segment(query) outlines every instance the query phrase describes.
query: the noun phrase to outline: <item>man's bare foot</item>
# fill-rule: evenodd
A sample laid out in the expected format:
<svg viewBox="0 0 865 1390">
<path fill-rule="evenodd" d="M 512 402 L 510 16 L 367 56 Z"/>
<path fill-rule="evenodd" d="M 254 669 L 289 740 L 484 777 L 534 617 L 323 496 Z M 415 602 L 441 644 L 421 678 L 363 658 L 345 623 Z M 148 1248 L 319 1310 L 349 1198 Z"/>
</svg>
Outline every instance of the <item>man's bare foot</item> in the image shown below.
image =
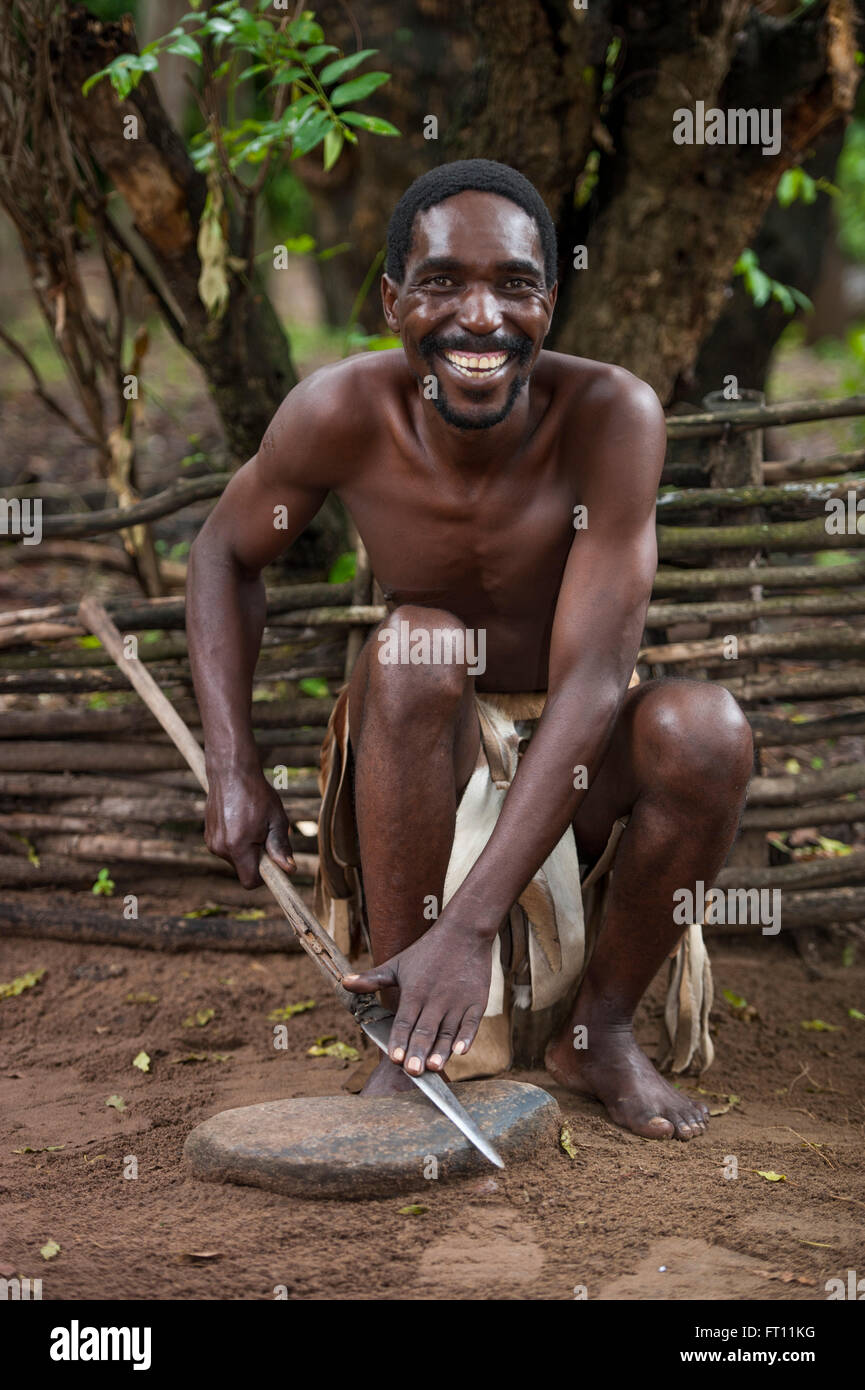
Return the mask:
<svg viewBox="0 0 865 1390">
<path fill-rule="evenodd" d="M 416 1091 L 416 1087 L 400 1066 L 393 1063 L 385 1055 L 367 1081 L 360 1093 L 361 1096 L 388 1096 Z"/>
<path fill-rule="evenodd" d="M 658 1139 L 675 1138 L 688 1140 L 705 1132 L 709 1116 L 708 1106 L 692 1100 L 663 1079 L 636 1043 L 629 1028 L 604 1028 L 588 1023 L 588 1047 L 584 1050 L 574 1050 L 572 1034 L 561 1035 L 548 1046 L 545 1059 L 547 1069 L 558 1083 L 577 1093 L 594 1097 L 603 1103 L 614 1122 L 640 1136 Z"/>
</svg>

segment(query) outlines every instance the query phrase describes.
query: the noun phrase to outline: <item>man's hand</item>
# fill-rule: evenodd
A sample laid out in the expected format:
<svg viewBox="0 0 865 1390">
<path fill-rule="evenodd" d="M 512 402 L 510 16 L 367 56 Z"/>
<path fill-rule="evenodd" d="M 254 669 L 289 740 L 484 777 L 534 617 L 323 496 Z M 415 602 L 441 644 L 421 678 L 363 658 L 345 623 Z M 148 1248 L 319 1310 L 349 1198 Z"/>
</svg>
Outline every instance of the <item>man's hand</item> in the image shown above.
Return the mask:
<svg viewBox="0 0 865 1390">
<path fill-rule="evenodd" d="M 289 823 L 280 797 L 261 772 L 257 770 L 247 774 L 234 773 L 212 774 L 208 771 L 209 792 L 205 812 L 205 842 L 212 853 L 232 864 L 242 885 L 249 890 L 262 883 L 258 866 L 262 847 L 277 865 L 291 875 L 296 869 L 289 838 Z"/>
<path fill-rule="evenodd" d="M 458 918 L 449 906 L 423 937 L 381 965 L 361 974 L 342 977 L 345 988 L 358 994 L 390 987 L 399 988 L 399 1003 L 389 1040 L 389 1058 L 410 1074 L 418 1075 L 427 1067 L 435 1072 L 443 1070 L 451 1053 L 462 1055 L 471 1046 L 487 1004 L 491 977 L 493 936 Z"/>
</svg>

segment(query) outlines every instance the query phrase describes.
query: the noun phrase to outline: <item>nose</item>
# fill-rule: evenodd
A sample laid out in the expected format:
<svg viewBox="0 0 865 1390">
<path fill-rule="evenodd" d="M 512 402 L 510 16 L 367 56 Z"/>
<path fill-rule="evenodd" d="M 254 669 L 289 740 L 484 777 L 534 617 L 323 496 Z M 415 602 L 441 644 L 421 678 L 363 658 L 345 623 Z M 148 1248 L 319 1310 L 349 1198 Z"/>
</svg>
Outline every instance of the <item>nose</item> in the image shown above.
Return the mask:
<svg viewBox="0 0 865 1390">
<path fill-rule="evenodd" d="M 496 295 L 491 287 L 481 284 L 468 287 L 461 298 L 457 318 L 460 325 L 465 331 L 479 337 L 485 336 L 499 329 L 502 323 L 502 316 Z"/>
</svg>

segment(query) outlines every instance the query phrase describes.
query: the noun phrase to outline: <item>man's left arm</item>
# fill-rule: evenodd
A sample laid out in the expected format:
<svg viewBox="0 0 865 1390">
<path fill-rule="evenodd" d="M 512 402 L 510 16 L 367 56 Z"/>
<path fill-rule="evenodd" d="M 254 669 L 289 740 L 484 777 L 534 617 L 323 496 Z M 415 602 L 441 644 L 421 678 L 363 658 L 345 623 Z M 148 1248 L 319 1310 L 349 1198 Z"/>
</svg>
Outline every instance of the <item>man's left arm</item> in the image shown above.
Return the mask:
<svg viewBox="0 0 865 1390">
<path fill-rule="evenodd" d="M 616 370 L 592 409 L 595 430 L 580 462 L 580 504 L 586 508 L 585 529 L 576 530 L 557 601 L 550 646 L 547 700 L 535 733 L 517 771 L 488 844 L 434 926 L 421 939 L 386 963 L 346 983 L 353 989 L 399 985 L 400 1002 L 390 1041 L 390 1057 L 413 1071 L 444 1066 L 451 1049 L 460 1055 L 470 1047 L 486 1005 L 491 971 L 491 944 L 510 908 L 566 831 L 602 762 L 636 661 L 657 562 L 654 503 L 665 451 L 665 420 L 655 391 L 629 373 Z M 574 787 L 576 767 L 587 769 Z"/>
</svg>

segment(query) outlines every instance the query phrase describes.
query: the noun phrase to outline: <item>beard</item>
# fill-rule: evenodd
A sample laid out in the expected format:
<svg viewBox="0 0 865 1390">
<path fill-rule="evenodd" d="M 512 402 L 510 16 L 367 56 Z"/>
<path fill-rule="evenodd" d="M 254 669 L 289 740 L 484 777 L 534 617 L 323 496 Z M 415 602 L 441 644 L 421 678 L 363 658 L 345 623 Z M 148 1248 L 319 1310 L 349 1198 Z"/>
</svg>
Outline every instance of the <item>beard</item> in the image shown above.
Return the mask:
<svg viewBox="0 0 865 1390">
<path fill-rule="evenodd" d="M 522 389 L 528 383 L 529 373 L 517 371 L 508 391 L 506 399 L 501 406 L 490 408 L 487 412 L 468 414 L 457 409 L 449 399 L 440 377 L 432 370 L 435 354 L 444 350 L 479 351 L 472 344 L 468 347 L 445 340 L 430 337 L 419 344 L 419 350 L 430 366 L 430 374 L 435 376 L 437 384 L 437 394 L 431 398 L 436 409 L 445 422 L 460 430 L 468 431 L 492 428 L 506 419 L 511 412 Z M 518 365 L 527 363 L 532 353 L 532 341 L 524 337 L 510 337 L 498 341 L 494 346 L 486 345 L 483 352 L 508 351 L 516 358 Z M 481 405 L 487 398 L 486 392 L 466 390 L 465 396 Z"/>
<path fill-rule="evenodd" d="M 438 378 L 438 395 L 432 398 L 435 407 L 442 418 L 449 424 L 461 430 L 475 430 L 491 428 L 507 418 L 514 406 L 521 390 L 529 378 L 517 375 L 512 382 L 504 404 L 483 414 L 466 414 L 455 409 L 448 399 L 447 394 Z M 482 403 L 485 399 L 485 393 L 470 391 L 466 393 L 470 398 Z"/>
</svg>

